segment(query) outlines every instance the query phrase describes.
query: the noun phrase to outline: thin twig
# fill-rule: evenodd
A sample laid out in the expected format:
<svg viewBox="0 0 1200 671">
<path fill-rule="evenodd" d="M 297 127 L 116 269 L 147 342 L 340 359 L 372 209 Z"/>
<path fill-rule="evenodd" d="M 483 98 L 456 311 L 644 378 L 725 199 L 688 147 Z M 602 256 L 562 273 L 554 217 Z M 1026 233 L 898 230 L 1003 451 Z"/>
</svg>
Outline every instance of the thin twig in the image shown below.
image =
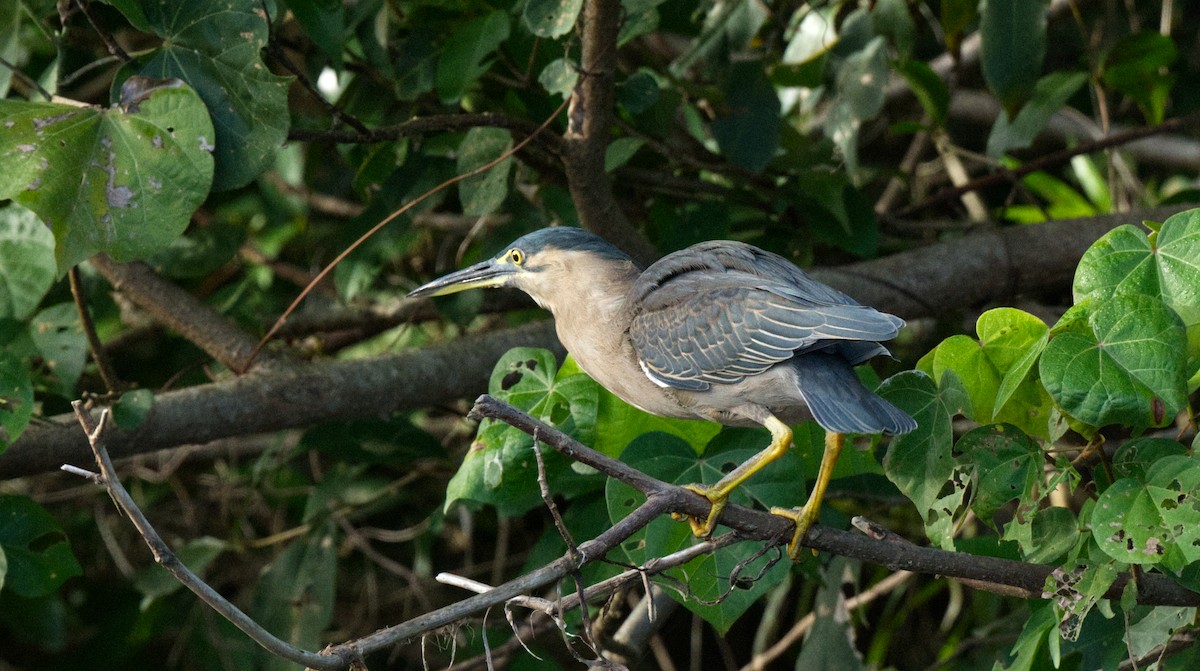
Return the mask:
<svg viewBox="0 0 1200 671">
<path fill-rule="evenodd" d="M 71 294 L 79 314 L 82 327 L 92 357 L 108 393 L 116 393 L 120 388 L 120 382 L 100 341 L 96 331 L 95 324 L 83 293 L 78 266 L 76 265 L 69 270 L 68 275 Z"/>
</svg>

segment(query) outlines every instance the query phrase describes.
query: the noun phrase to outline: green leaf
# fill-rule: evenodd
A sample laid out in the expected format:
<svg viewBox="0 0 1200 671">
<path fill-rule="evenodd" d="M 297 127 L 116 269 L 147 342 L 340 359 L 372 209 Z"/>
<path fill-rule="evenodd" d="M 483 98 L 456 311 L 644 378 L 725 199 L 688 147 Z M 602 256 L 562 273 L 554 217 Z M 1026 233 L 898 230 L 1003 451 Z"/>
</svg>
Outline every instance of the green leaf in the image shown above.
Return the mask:
<svg viewBox="0 0 1200 671">
<path fill-rule="evenodd" d="M 464 214 L 472 216 L 481 216 L 493 213 L 500 207 L 508 193 L 508 177 L 513 164 L 513 157 L 509 157 L 482 173 L 463 180 L 458 186 Z M 512 148 L 513 144 L 510 132 L 502 128 L 475 127 L 468 132 L 460 145 L 457 166 L 459 174 L 467 173 L 495 160 Z"/>
<path fill-rule="evenodd" d="M 660 85 L 653 72 L 643 67 L 618 84 L 616 92 L 617 101 L 624 110 L 632 115 L 638 115 L 652 107 L 658 100 L 660 96 Z"/>
<path fill-rule="evenodd" d="M 1053 335 L 1040 361 L 1040 375 L 1050 396 L 1067 413 L 1078 420 L 1095 427 L 1118 423 L 1137 428 L 1164 425 L 1186 404 L 1185 374 L 1185 332 L 1175 313 L 1157 299 L 1139 295 L 1122 295 L 1098 304 L 1088 317 L 1091 332 L 1069 331 Z"/>
<path fill-rule="evenodd" d="M 971 401 L 965 412 L 968 417 L 979 423 L 989 423 L 992 419 L 991 412 L 994 407 L 1001 378 L 999 373 L 988 358 L 980 344 L 970 337 L 962 334 L 945 339 L 917 365 L 939 381 L 947 371 L 953 371 Z"/>
<path fill-rule="evenodd" d="M 340 69 L 342 65 L 342 52 L 346 39 L 345 32 L 345 9 L 339 0 L 287 0 L 286 5 L 296 20 L 313 42 L 323 53 L 333 67 Z"/>
<path fill-rule="evenodd" d="M 1101 64 L 1102 78 L 1104 83 L 1130 98 L 1139 106 L 1149 124 L 1158 124 L 1163 121 L 1167 100 L 1176 77 L 1168 72 L 1167 68 L 1174 63 L 1179 54 L 1174 41 L 1169 37 L 1156 32 L 1142 32 L 1123 37 L 1106 55 Z"/>
<path fill-rule="evenodd" d="M 34 310 L 54 282 L 56 275 L 54 252 L 54 237 L 50 230 L 40 223 L 33 212 L 16 204 L 11 204 L 0 209 L 0 319 L 22 320 Z"/>
<path fill-rule="evenodd" d="M 1189 456 L 1179 455 L 1163 457 L 1148 468 L 1143 479 L 1123 478 L 1115 482 L 1100 495 L 1092 519 L 1092 526 L 1095 539 L 1103 551 L 1114 559 L 1131 564 L 1163 564 L 1171 570 L 1178 571 L 1187 564 L 1200 560 L 1200 462 Z"/>
<path fill-rule="evenodd" d="M 1143 659 L 1170 643 L 1175 633 L 1185 629 L 1190 629 L 1195 618 L 1197 609 L 1193 607 L 1171 606 L 1159 606 L 1152 608 L 1147 608 L 1144 616 L 1129 626 L 1127 635 L 1129 658 L 1134 659 Z"/>
<path fill-rule="evenodd" d="M 829 60 L 829 52 L 837 43 L 838 38 L 833 18 L 828 10 L 815 8 L 804 15 L 785 48 L 780 64 L 772 70 L 772 79 L 777 85 L 814 88 L 822 85 L 825 67 Z"/>
<path fill-rule="evenodd" d="M 597 432 L 594 448 L 610 456 L 619 457 L 628 445 L 640 436 L 652 432 L 660 432 L 680 438 L 692 448 L 695 454 L 701 453 L 707 443 L 721 431 L 721 424 L 703 420 L 690 420 L 667 418 L 649 414 L 627 403 L 603 388 L 599 388 L 599 401 L 597 419 L 597 426 L 604 429 Z"/>
<path fill-rule="evenodd" d="M 872 258 L 877 254 L 879 229 L 873 209 L 862 193 L 851 184 L 846 175 L 818 169 L 807 171 L 795 186 L 807 200 L 800 205 L 807 210 L 809 224 L 816 239 L 864 258 Z"/>
<path fill-rule="evenodd" d="M 1036 564 L 1048 564 L 1060 562 L 1065 555 L 1078 543 L 1081 533 L 1075 513 L 1069 508 L 1052 506 L 1038 510 L 1033 519 L 1030 539 L 1028 548 L 1024 549 L 1023 557 L 1026 562 Z"/>
<path fill-rule="evenodd" d="M 266 169 L 285 140 L 290 123 L 287 101 L 287 91 L 291 78 L 274 75 L 261 58 L 261 51 L 267 44 L 269 29 L 259 0 L 211 0 L 180 3 L 167 3 L 154 0 L 123 0 L 113 3 L 140 29 L 154 33 L 164 40 L 162 46 L 136 68 L 137 74 L 154 78 L 179 78 L 191 85 L 207 107 L 216 131 L 205 144 L 213 148 L 216 167 L 211 189 L 221 191 L 243 186 Z"/>
<path fill-rule="evenodd" d="M 983 0 L 980 6 L 981 61 L 980 66 L 989 89 L 999 98 L 1011 117 L 1034 93 L 1035 84 L 1040 74 L 1046 49 L 1046 20 L 1047 0 Z"/>
<path fill-rule="evenodd" d="M 27 368 L 17 356 L 4 349 L 0 349 L 0 452 L 6 450 L 23 432 L 32 417 L 34 400 L 32 383 Z"/>
<path fill-rule="evenodd" d="M 781 108 L 779 99 L 759 60 L 734 63 L 723 83 L 724 103 L 721 111 L 712 123 L 712 132 L 722 153 L 735 165 L 754 173 L 762 171 L 773 157 L 779 145 L 781 121 L 779 116 Z"/>
<path fill-rule="evenodd" d="M 1115 296 L 1132 294 L 1158 297 L 1173 309 L 1183 321 L 1187 336 L 1187 373 L 1190 378 L 1200 367 L 1200 288 L 1200 224 L 1200 210 L 1191 210 L 1173 216 L 1164 222 L 1152 241 L 1144 232 L 1130 225 L 1124 225 L 1112 230 L 1090 247 L 1077 266 L 1073 289 L 1077 303 L 1090 299 L 1106 301 Z"/>
<path fill-rule="evenodd" d="M 771 549 L 740 570 L 737 583 L 730 583 L 738 564 L 750 558 L 758 550 L 751 543 L 739 543 L 710 555 L 703 555 L 665 574 L 687 587 L 687 595 L 670 589 L 671 583 L 662 583 L 673 598 L 704 619 L 723 635 L 735 621 L 763 595 L 786 577 L 790 564 L 781 546 Z M 721 465 L 730 458 L 724 451 L 698 460 L 693 449 L 681 439 L 661 433 L 652 433 L 640 437 L 622 453 L 622 461 L 650 476 L 676 484 L 714 482 L 722 476 Z M 620 546 L 629 561 L 638 565 L 697 543 L 688 525 L 660 516 Z M 606 497 L 610 517 L 614 523 L 628 515 L 646 499 L 641 493 L 613 478 L 607 482 Z M 745 504 L 747 493 L 740 488 L 731 495 L 731 501 Z M 771 464 L 756 476 L 764 475 L 778 464 Z M 769 562 L 774 562 L 763 576 L 757 576 Z"/>
<path fill-rule="evenodd" d="M 119 260 L 142 258 L 163 249 L 185 229 L 190 217 L 208 193 L 213 173 L 212 145 L 213 127 L 197 94 L 180 82 L 162 84 L 135 104 L 105 109 L 50 103 L 28 103 L 0 100 L 0 126 L 9 129 L 0 145 L 0 162 L 6 166 L 0 174 L 0 198 L 11 198 L 37 213 L 54 233 L 59 274 L 95 253 L 104 252 Z"/>
<path fill-rule="evenodd" d="M 497 10 L 466 23 L 447 40 L 438 63 L 436 77 L 436 86 L 440 99 L 446 104 L 458 101 L 465 93 L 468 87 L 486 72 L 490 64 L 482 62 L 508 38 L 510 30 L 509 18 L 505 12 Z"/>
<path fill-rule="evenodd" d="M 945 373 L 936 386 L 932 378 L 920 371 L 906 371 L 884 381 L 879 390 L 879 394 L 907 412 L 918 422 L 918 428 L 910 433 L 892 437 L 883 461 L 884 473 L 916 506 L 931 541 L 945 549 L 953 549 L 952 523 L 954 515 L 961 509 L 970 475 L 958 469 L 952 453 L 953 437 L 952 418 L 970 402 L 966 392 L 952 372 Z"/>
<path fill-rule="evenodd" d="M 23 496 L 0 496 L 0 546 L 7 563 L 7 571 L 0 579 L 6 592 L 25 598 L 38 598 L 52 593 L 68 579 L 81 574 L 82 570 L 72 553 L 65 536 L 53 516 L 32 500 Z"/>
<path fill-rule="evenodd" d="M 31 321 L 29 327 L 30 336 L 41 355 L 44 364 L 50 371 L 56 383 L 57 391 L 63 398 L 73 399 L 77 396 L 75 388 L 87 360 L 88 348 L 77 308 L 74 303 L 60 303 L 39 312 Z"/>
<path fill-rule="evenodd" d="M 1039 661 L 1038 656 L 1046 642 L 1053 634 L 1055 626 L 1055 609 L 1053 603 L 1044 603 L 1032 607 L 1032 611 L 1026 620 L 1018 637 L 1012 648 L 1012 660 L 1006 665 L 1001 666 L 999 662 L 992 668 L 1006 671 L 1031 671 L 1036 668 L 1035 663 Z"/>
<path fill-rule="evenodd" d="M 958 53 L 962 37 L 979 15 L 979 3 L 975 0 L 943 0 L 939 5 L 939 19 L 950 53 Z"/>
<path fill-rule="evenodd" d="M 565 97 L 569 96 L 574 90 L 579 77 L 578 66 L 568 58 L 560 58 L 551 62 L 543 69 L 538 78 L 538 82 L 547 92 Z"/>
<path fill-rule="evenodd" d="M 885 88 L 889 72 L 886 44 L 882 37 L 876 37 L 869 42 L 866 47 L 846 58 L 837 74 L 834 95 L 823 132 L 838 148 L 846 164 L 848 172 L 853 176 L 858 170 L 857 149 L 858 131 L 863 121 L 873 117 L 881 111 L 885 100 Z"/>
<path fill-rule="evenodd" d="M 1168 456 L 1183 455 L 1187 453 L 1187 447 L 1176 441 L 1168 439 L 1145 436 L 1129 440 L 1119 447 L 1112 458 L 1112 466 L 1114 475 L 1118 478 L 1132 478 L 1144 481 L 1147 469 L 1159 460 Z"/>
<path fill-rule="evenodd" d="M 1006 110 L 997 119 L 991 130 L 987 143 L 987 154 L 997 159 L 1010 150 L 1027 147 L 1046 126 L 1050 118 L 1064 106 L 1067 101 L 1088 79 L 1087 73 L 1059 71 L 1047 75 L 1036 82 L 1031 100 L 1021 107 L 1019 113 Z"/>
<path fill-rule="evenodd" d="M 630 137 L 620 137 L 610 142 L 606 150 L 605 161 L 605 172 L 610 173 L 627 163 L 645 143 L 644 138 Z"/>
<path fill-rule="evenodd" d="M 322 633 L 331 622 L 337 574 L 337 544 L 334 522 L 330 521 L 314 532 L 291 543 L 263 572 L 255 586 L 253 604 L 254 619 L 266 629 L 288 643 L 307 650 L 316 650 L 322 647 Z M 294 664 L 264 650 L 260 650 L 261 668 L 273 671 L 294 671 Z"/>
<path fill-rule="evenodd" d="M 148 389 L 137 389 L 123 393 L 114 405 L 112 410 L 114 423 L 124 429 L 135 429 L 141 425 L 153 410 L 155 400 L 153 391 Z"/>
<path fill-rule="evenodd" d="M 546 422 L 589 445 L 595 437 L 599 386 L 586 375 L 570 372 L 560 375 L 552 352 L 535 348 L 514 348 L 496 363 L 489 386 L 489 393 Z M 541 503 L 532 437 L 501 422 L 486 420 L 480 424 L 475 441 L 459 469 L 448 484 L 445 505 L 446 510 L 459 500 L 492 505 L 503 515 L 518 515 Z M 589 468 L 585 474 L 574 470 L 570 461 L 552 449 L 543 446 L 541 450 L 546 467 L 548 481 L 555 494 L 571 494 L 586 487 L 594 487 L 599 480 Z"/>
<path fill-rule="evenodd" d="M 1039 446 L 1018 429 L 1010 425 L 991 425 L 974 429 L 966 434 L 958 441 L 956 449 L 963 453 L 961 459 L 972 468 L 975 487 L 972 508 L 983 522 L 997 530 L 994 514 L 1011 501 L 1018 500 L 1018 506 L 1008 526 L 1023 525 L 1028 531 L 1037 511 L 1044 471 L 1045 457 Z M 1021 545 L 1026 552 L 1031 547 L 1028 534 Z"/>
<path fill-rule="evenodd" d="M 1005 384 L 1012 386 L 1020 383 L 1029 372 L 1048 341 L 1049 329 L 1041 319 L 1031 314 L 1015 308 L 995 308 L 985 312 L 977 319 L 976 330 L 992 364 L 1004 375 Z M 997 398 L 996 410 L 1000 408 L 1006 399 Z"/>
<path fill-rule="evenodd" d="M 533 34 L 539 37 L 555 39 L 570 32 L 574 28 L 580 10 L 582 6 L 582 0 L 529 0 L 525 6 L 523 14 L 524 22 Z"/>
</svg>

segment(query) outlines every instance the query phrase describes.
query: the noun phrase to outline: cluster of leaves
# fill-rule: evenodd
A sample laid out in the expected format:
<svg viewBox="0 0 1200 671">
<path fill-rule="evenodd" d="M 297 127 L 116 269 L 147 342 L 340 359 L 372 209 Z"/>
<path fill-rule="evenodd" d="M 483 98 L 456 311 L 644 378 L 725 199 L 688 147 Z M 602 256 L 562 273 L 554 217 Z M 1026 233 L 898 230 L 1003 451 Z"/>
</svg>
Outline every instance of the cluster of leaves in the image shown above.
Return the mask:
<svg viewBox="0 0 1200 671">
<path fill-rule="evenodd" d="M 83 393 L 125 391 L 115 410 L 119 424 L 133 428 L 152 410 L 156 386 L 203 384 L 206 356 L 174 333 L 151 332 L 85 260 L 96 254 L 145 262 L 256 334 L 297 294 L 292 278 L 332 257 L 371 226 L 444 180 L 498 160 L 589 76 L 580 58 L 582 0 L 334 2 L 315 0 L 82 1 L 0 0 L 0 406 L 0 452 Z M 954 137 L 951 82 L 933 64 L 979 34 L 981 81 L 1003 110 L 984 141 L 956 140 L 1010 166 L 1065 103 L 1095 112 L 1085 93 L 1127 102 L 1112 116 L 1148 124 L 1197 106 L 1195 65 L 1180 61 L 1176 38 L 1137 28 L 1159 9 L 1130 3 L 1128 25 L 1106 33 L 1102 50 L 1048 21 L 1046 0 L 917 2 L 898 0 L 773 7 L 763 3 L 622 0 L 615 88 L 616 117 L 603 176 L 618 185 L 622 204 L 661 252 L 713 238 L 744 238 L 799 260 L 869 258 L 904 241 L 883 234 L 870 200 L 897 171 L 888 161 L 912 132 Z M 1158 428 L 1183 410 L 1197 382 L 1197 221 L 1194 212 L 1150 231 L 1118 228 L 1081 262 L 1074 305 L 1052 329 L 1032 315 L 1005 308 L 983 314 L 973 336 L 952 336 L 882 389 L 920 419 L 922 429 L 886 447 L 845 454 L 835 475 L 848 496 L 907 496 L 936 545 L 1063 566 L 1014 650 L 1013 668 L 1067 656 L 1108 663 L 1122 644 L 1085 648 L 1124 627 L 1136 658 L 1191 619 L 1191 612 L 1097 601 L 1115 574 L 1137 564 L 1195 586 L 1193 450 L 1156 433 L 1122 445 L 1110 462 L 1070 462 L 1053 447 L 1078 436 L 1099 449 L 1103 437 Z M 453 478 L 438 440 L 407 416 L 314 428 L 292 450 L 275 447 L 248 461 L 217 461 L 224 517 L 179 532 L 181 555 L 192 567 L 230 576 L 229 566 L 263 566 L 261 577 L 231 586 L 268 627 L 313 650 L 321 646 L 345 596 L 379 581 L 373 558 L 347 568 L 338 558 L 368 542 L 346 530 L 360 523 L 424 529 L 392 556 L 413 585 L 446 562 L 475 563 L 455 535 L 457 519 L 541 519 L 531 440 L 505 427 L 485 423 Z M 86 506 L 44 508 L 33 502 L 43 484 L 18 481 L 0 497 L 0 622 L 31 659 L 104 643 L 115 663 L 148 659 L 163 639 L 177 640 L 205 664 L 260 668 L 278 664 L 207 613 L 153 565 L 117 575 L 101 546 L 136 547 L 136 536 L 98 537 Z M 553 143 L 542 139 L 487 171 L 433 195 L 367 243 L 337 268 L 335 301 L 387 303 L 410 276 L 490 254 L 515 235 L 552 223 L 579 224 Z M 516 350 L 498 364 L 491 391 L 667 482 L 711 482 L 764 443 L 762 433 L 649 418 L 542 350 Z M 737 546 L 679 569 L 676 596 L 724 633 L 755 603 L 784 602 L 793 573 L 767 555 L 740 569 L 749 579 L 730 592 L 729 575 L 750 552 Z M 1017 203 L 997 198 L 997 212 L 1019 223 L 1109 211 L 1121 195 L 1094 158 L 1078 157 L 1067 174 L 1026 174 Z M 585 538 L 638 504 L 634 493 L 547 452 L 546 464 L 572 530 Z M 818 430 L 800 427 L 795 450 L 749 482 L 734 500 L 765 505 L 799 504 L 823 444 Z M 122 379 L 141 390 L 107 389 L 88 357 L 84 328 L 65 277 L 74 267 L 86 305 Z M 622 561 L 639 563 L 692 542 L 685 526 L 662 519 L 622 547 Z M 424 344 L 444 333 L 436 327 L 363 340 L 339 355 L 357 357 Z M 847 628 L 829 618 L 811 634 L 799 662 L 849 650 Z M 813 602 L 832 610 L 848 567 L 811 560 L 797 570 L 824 578 Z M 978 612 L 955 623 L 949 646 L 1001 612 L 1024 619 L 1024 609 L 976 597 Z M 134 487 L 146 505 L 164 505 L 186 489 L 208 500 L 194 479 Z M 531 531 L 527 567 L 562 552 L 555 531 Z M 452 322 L 473 324 L 479 297 L 463 296 L 440 306 Z M 430 263 L 430 223 L 457 231 Z M 967 510 L 997 533 L 965 537 Z M 887 633 L 877 633 L 870 662 L 888 664 Z M 1088 56 L 1064 63 L 1046 47 L 1051 41 Z M 982 427 L 955 439 L 952 420 L 961 415 Z M 896 611 L 876 631 L 896 631 L 907 618 Z M 1134 199 L 1150 203 L 1172 191 L 1164 185 Z M 410 602 L 387 622 L 422 612 Z M 416 131 L 403 124 L 415 116 L 431 123 Z M 92 557 L 84 580 L 76 557 Z M 1053 498 L 1066 488 L 1079 502 Z"/>
<path fill-rule="evenodd" d="M 1186 397 L 1200 385 L 1200 325 L 1196 287 L 1200 285 L 1200 211 L 1192 210 L 1151 226 L 1149 234 L 1132 225 L 1119 226 L 1094 244 L 1080 261 L 1073 284 L 1075 303 L 1052 328 L 1031 314 L 1011 308 L 994 309 L 979 316 L 976 339 L 962 334 L 946 339 L 918 362 L 917 371 L 900 374 L 884 383 L 884 393 L 915 413 L 922 429 L 892 441 L 884 464 L 886 473 L 916 505 L 931 541 L 954 550 L 963 515 L 969 511 L 1015 547 L 1025 561 L 1058 565 L 1069 579 L 1056 574 L 1045 590 L 1057 598 L 1042 608 L 1053 614 L 1026 628 L 1017 646 L 1023 652 L 1012 668 L 1030 668 L 1036 649 L 1058 622 L 1064 641 L 1076 641 L 1088 614 L 1119 573 L 1135 567 L 1163 571 L 1190 589 L 1200 589 L 1194 572 L 1200 549 L 1195 530 L 1200 522 L 1200 503 L 1192 480 L 1200 474 L 1194 448 L 1165 437 L 1144 436 L 1122 443 L 1109 460 L 1102 454 L 1106 427 L 1142 434 L 1148 429 L 1173 426 L 1180 413 L 1194 423 Z M 1169 618 L 1152 608 L 1135 608 L 1126 613 L 1135 623 L 1149 617 L 1157 634 L 1141 632 L 1148 647 L 1164 644 L 1178 628 L 1191 622 L 1195 609 L 1180 608 Z M 1072 460 L 1056 447 L 1068 431 L 1089 441 L 1083 457 Z M 959 414 L 982 426 L 955 440 L 949 424 Z M 1130 583 L 1129 607 L 1133 604 L 1137 583 Z M 1049 640 L 1055 655 L 1060 652 L 1053 634 Z"/>
</svg>

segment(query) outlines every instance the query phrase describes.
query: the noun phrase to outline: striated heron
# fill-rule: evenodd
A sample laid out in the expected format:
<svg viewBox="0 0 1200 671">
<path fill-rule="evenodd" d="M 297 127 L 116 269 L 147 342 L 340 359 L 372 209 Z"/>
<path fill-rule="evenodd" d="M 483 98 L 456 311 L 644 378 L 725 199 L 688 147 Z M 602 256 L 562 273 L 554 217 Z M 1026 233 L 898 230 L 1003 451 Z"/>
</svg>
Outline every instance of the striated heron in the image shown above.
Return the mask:
<svg viewBox="0 0 1200 671">
<path fill-rule="evenodd" d="M 711 485 L 686 486 L 712 502 L 707 520 L 688 520 L 697 536 L 710 535 L 732 490 L 792 446 L 791 424 L 814 418 L 826 431 L 825 451 L 808 503 L 796 510 L 774 508 L 771 512 L 795 521 L 795 534 L 788 550 L 794 559 L 817 514 L 846 433 L 906 433 L 917 426 L 910 416 L 863 386 L 851 367 L 888 351 L 879 342 L 895 338 L 904 321 L 868 307 L 817 281 L 780 256 L 734 241 L 710 241 L 667 255 L 643 271 L 626 254 L 594 234 L 573 227 L 545 228 L 521 237 L 494 258 L 440 278 L 411 291 L 409 297 L 438 296 L 473 288 L 510 286 L 522 290 L 553 314 L 559 339 L 584 371 L 621 399 L 649 413 L 673 418 L 701 418 L 732 426 L 764 426 L 773 434 L 770 446 Z"/>
</svg>

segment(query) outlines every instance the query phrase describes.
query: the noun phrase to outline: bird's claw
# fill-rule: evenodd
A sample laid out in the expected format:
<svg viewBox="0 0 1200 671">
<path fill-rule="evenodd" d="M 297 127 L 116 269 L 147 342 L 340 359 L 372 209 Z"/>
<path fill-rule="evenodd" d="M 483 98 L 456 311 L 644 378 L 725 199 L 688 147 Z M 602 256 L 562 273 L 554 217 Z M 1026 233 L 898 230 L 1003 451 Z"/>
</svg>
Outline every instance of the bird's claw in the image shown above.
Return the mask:
<svg viewBox="0 0 1200 671">
<path fill-rule="evenodd" d="M 723 494 L 709 487 L 698 484 L 692 484 L 682 487 L 705 498 L 711 503 L 710 511 L 706 519 L 702 520 L 692 516 L 686 516 L 679 514 L 671 515 L 676 519 L 686 519 L 694 535 L 700 538 L 706 538 L 710 536 L 715 528 L 728 499 L 728 493 Z"/>
<path fill-rule="evenodd" d="M 788 554 L 794 562 L 799 560 L 803 543 L 810 529 L 817 519 L 819 510 L 810 503 L 800 508 L 786 508 L 774 507 L 770 509 L 770 513 L 793 521 L 795 528 L 792 540 L 788 545 Z M 816 556 L 816 549 L 811 551 Z"/>
</svg>

